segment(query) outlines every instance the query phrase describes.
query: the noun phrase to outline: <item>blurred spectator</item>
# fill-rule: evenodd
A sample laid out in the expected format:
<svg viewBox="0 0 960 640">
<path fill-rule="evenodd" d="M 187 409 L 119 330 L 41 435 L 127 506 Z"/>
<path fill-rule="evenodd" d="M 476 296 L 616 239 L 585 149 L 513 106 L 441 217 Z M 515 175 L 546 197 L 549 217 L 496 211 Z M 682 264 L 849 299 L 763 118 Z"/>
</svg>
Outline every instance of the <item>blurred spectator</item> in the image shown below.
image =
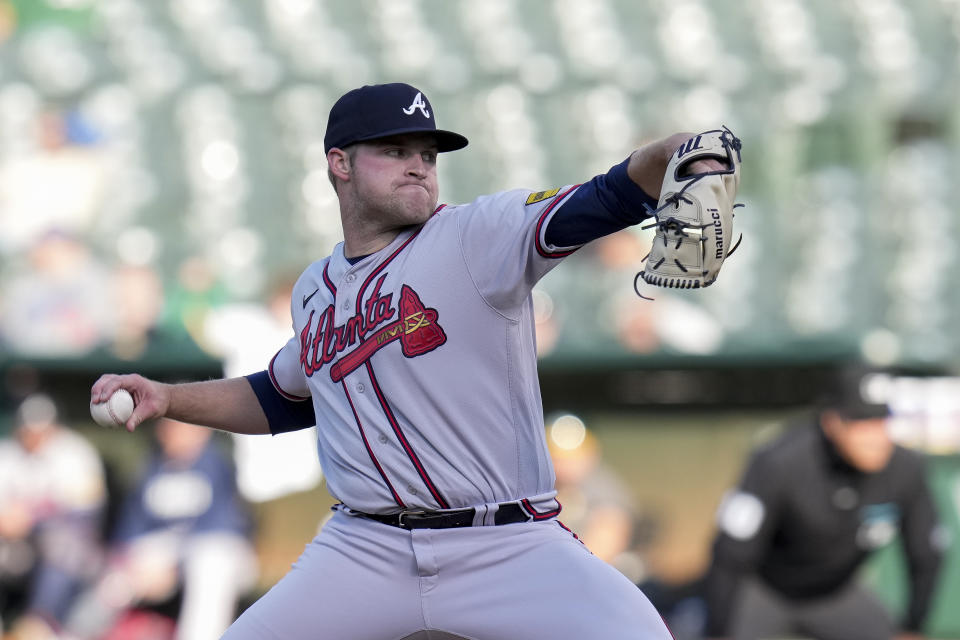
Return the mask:
<svg viewBox="0 0 960 640">
<path fill-rule="evenodd" d="M 51 231 L 38 239 L 28 252 L 27 263 L 4 274 L 4 281 L 0 286 L 0 338 L 10 350 L 23 354 L 49 356 L 66 356 L 83 355 L 102 343 L 112 331 L 112 310 L 108 272 L 96 260 L 87 246 L 74 236 L 58 231 Z"/>
<path fill-rule="evenodd" d="M 636 516 L 629 493 L 621 479 L 603 462 L 600 444 L 579 418 L 571 415 L 565 415 L 557 418 L 549 427 L 547 440 L 556 476 L 557 497 L 562 506 L 563 523 L 577 534 L 594 555 L 613 565 L 636 583 L 642 576 L 643 568 L 639 557 L 632 548 Z"/>
<path fill-rule="evenodd" d="M 14 610 L 18 595 L 22 597 L 22 617 L 11 626 L 24 638 L 25 629 L 57 630 L 77 594 L 98 568 L 101 519 L 106 500 L 103 468 L 97 451 L 80 436 L 59 424 L 56 407 L 51 398 L 38 394 L 27 397 L 17 410 L 15 437 L 0 442 L 0 614 L 11 623 L 18 612 Z"/>
<path fill-rule="evenodd" d="M 78 111 L 68 106 L 66 112 L 52 106 L 35 87 L 22 83 L 4 83 L 0 88 L 0 197 L 4 206 L 0 208 L 0 252 L 20 253 L 52 230 L 79 234 L 88 229 L 104 205 L 111 186 L 111 158 L 94 126 Z M 35 31 L 36 41 L 41 41 L 52 56 L 64 56 L 54 38 L 47 38 Z M 23 51 L 25 59 L 32 60 L 36 57 Z"/>
<path fill-rule="evenodd" d="M 119 357 L 129 360 L 134 360 L 141 356 L 146 350 L 158 327 L 164 306 L 164 293 L 162 279 L 154 267 L 146 265 L 121 265 L 114 271 L 113 280 L 115 327 L 110 346 L 111 351 Z"/>
<path fill-rule="evenodd" d="M 163 418 L 155 424 L 156 447 L 141 478 L 122 505 L 117 524 L 109 568 L 94 590 L 87 593 L 70 618 L 70 630 L 79 637 L 118 640 L 160 640 L 167 637 L 182 640 L 207 640 L 219 637 L 235 618 L 240 599 L 254 584 L 257 572 L 249 514 L 237 493 L 232 462 L 213 438 L 212 430 Z M 180 597 L 175 629 L 148 612 Z"/>
<path fill-rule="evenodd" d="M 183 260 L 178 266 L 174 286 L 168 290 L 163 321 L 166 326 L 182 327 L 197 344 L 202 344 L 204 339 L 204 325 L 208 314 L 229 300 L 226 289 L 208 259 L 197 256 L 192 256 Z"/>
<path fill-rule="evenodd" d="M 715 318 L 700 306 L 665 290 L 645 292 L 655 298 L 656 304 L 639 298 L 633 291 L 622 290 L 610 292 L 610 301 L 614 319 L 613 329 L 619 344 L 630 352 L 643 354 L 661 351 L 700 355 L 710 355 L 720 350 L 726 338 L 725 331 Z"/>
<path fill-rule="evenodd" d="M 714 542 L 713 563 L 707 580 L 708 636 L 745 640 L 800 634 L 821 640 L 874 640 L 920 638 L 947 538 L 940 525 L 926 480 L 924 459 L 917 453 L 894 444 L 887 431 L 888 406 L 869 396 L 868 378 L 857 375 L 842 379 L 815 417 L 754 452 L 739 485 L 725 496 L 718 511 L 719 532 Z M 896 623 L 875 594 L 857 580 L 857 570 L 871 552 L 892 543 L 900 534 L 908 564 L 911 597 L 904 621 Z"/>
</svg>

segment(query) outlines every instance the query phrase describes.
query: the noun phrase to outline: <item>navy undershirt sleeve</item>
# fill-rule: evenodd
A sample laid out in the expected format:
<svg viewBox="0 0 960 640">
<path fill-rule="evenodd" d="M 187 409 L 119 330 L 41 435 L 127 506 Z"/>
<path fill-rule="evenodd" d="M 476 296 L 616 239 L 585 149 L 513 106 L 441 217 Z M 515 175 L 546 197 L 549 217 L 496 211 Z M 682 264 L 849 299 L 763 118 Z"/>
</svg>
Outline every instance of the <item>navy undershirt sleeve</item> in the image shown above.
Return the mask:
<svg viewBox="0 0 960 640">
<path fill-rule="evenodd" d="M 599 175 L 582 185 L 557 209 L 549 223 L 545 233 L 546 243 L 556 247 L 571 247 L 580 245 L 638 223 L 649 216 L 646 205 L 652 210 L 657 208 L 657 199 L 649 195 L 627 175 L 628 158 L 604 174 Z"/>
<path fill-rule="evenodd" d="M 263 371 L 245 376 L 249 382 L 267 418 L 270 430 L 272 435 L 308 428 L 317 424 L 312 401 L 305 399 L 301 401 L 290 400 L 279 393 L 271 381 L 267 371 Z"/>
</svg>

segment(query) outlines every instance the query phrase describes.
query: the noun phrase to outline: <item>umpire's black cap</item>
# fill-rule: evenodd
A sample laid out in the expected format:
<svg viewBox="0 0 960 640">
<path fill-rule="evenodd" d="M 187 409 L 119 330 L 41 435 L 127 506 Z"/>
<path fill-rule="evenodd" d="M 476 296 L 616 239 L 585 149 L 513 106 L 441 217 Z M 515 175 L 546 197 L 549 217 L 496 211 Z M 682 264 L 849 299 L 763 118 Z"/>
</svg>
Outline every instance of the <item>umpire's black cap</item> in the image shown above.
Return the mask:
<svg viewBox="0 0 960 640">
<path fill-rule="evenodd" d="M 334 147 L 343 148 L 353 143 L 406 133 L 427 132 L 433 134 L 436 140 L 438 151 L 443 152 L 461 149 L 468 144 L 467 138 L 457 133 L 436 128 L 433 108 L 423 92 L 413 86 L 402 83 L 367 85 L 350 91 L 337 100 L 330 112 L 324 141 L 325 153 Z"/>
<path fill-rule="evenodd" d="M 856 368 L 839 371 L 828 384 L 820 399 L 820 409 L 834 411 L 847 420 L 866 420 L 889 417 L 891 412 L 883 391 L 886 385 L 878 384 L 887 373 L 866 369 Z"/>
</svg>

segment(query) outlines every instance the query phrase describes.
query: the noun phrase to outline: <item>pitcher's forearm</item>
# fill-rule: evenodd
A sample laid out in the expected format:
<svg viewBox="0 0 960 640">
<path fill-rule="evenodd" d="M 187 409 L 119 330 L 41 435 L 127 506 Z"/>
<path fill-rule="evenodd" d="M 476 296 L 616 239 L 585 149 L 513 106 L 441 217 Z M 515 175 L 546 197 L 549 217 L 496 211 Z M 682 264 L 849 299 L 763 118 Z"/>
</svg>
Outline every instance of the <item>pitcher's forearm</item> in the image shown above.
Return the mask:
<svg viewBox="0 0 960 640">
<path fill-rule="evenodd" d="M 244 377 L 169 385 L 169 405 L 166 412 L 166 417 L 230 432 L 244 434 L 269 434 L 270 430 L 266 417 L 248 381 Z"/>
</svg>

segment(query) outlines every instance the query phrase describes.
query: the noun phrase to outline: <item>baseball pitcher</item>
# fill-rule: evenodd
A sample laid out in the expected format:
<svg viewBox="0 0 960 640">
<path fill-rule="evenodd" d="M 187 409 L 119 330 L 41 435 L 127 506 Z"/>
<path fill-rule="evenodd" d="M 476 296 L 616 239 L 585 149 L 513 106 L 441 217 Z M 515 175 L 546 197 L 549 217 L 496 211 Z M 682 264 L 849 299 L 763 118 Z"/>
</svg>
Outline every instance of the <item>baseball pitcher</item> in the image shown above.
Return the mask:
<svg viewBox="0 0 960 640">
<path fill-rule="evenodd" d="M 348 638 L 352 640 L 449 639 L 670 639 L 672 635 L 642 593 L 615 569 L 596 558 L 560 521 L 552 467 L 546 444 L 537 371 L 531 291 L 539 279 L 587 242 L 645 220 L 657 226 L 657 243 L 644 279 L 655 285 L 689 288 L 710 285 L 728 251 L 734 194 L 739 177 L 740 143 L 728 130 L 676 134 L 638 149 L 619 165 L 583 184 L 535 191 L 521 189 L 481 196 L 469 204 L 438 206 L 437 155 L 466 147 L 466 137 L 437 128 L 435 110 L 422 90 L 397 83 L 362 87 L 346 93 L 332 107 L 325 137 L 329 174 L 339 199 L 344 241 L 304 270 L 292 294 L 293 333 L 261 373 L 233 379 L 167 385 L 135 375 L 105 375 L 92 386 L 92 401 L 101 403 L 120 387 L 132 392 L 137 406 L 125 426 L 131 431 L 146 419 L 164 416 L 238 433 L 279 434 L 316 424 L 319 456 L 331 493 L 339 502 L 332 517 L 287 575 L 233 624 L 224 637 L 230 640 Z"/>
</svg>

